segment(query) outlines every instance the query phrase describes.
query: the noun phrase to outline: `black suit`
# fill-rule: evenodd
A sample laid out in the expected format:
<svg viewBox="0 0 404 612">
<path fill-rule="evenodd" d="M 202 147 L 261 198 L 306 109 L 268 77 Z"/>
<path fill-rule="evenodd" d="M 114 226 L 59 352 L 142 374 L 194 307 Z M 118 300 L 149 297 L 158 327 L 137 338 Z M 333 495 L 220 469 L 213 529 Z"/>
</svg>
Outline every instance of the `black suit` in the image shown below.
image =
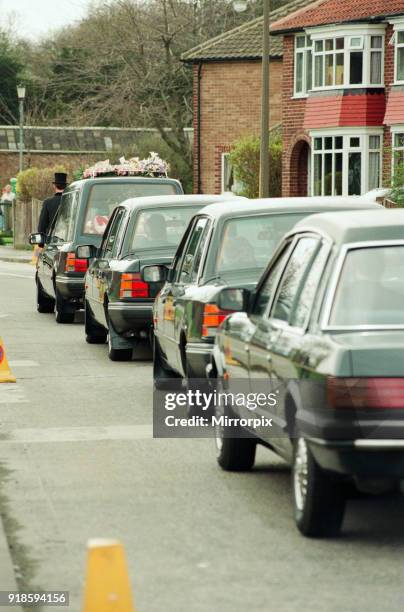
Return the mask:
<svg viewBox="0 0 404 612">
<path fill-rule="evenodd" d="M 44 200 L 39 220 L 38 227 L 38 232 L 47 235 L 53 220 L 60 206 L 62 193 L 58 192 L 52 197 Z"/>
</svg>

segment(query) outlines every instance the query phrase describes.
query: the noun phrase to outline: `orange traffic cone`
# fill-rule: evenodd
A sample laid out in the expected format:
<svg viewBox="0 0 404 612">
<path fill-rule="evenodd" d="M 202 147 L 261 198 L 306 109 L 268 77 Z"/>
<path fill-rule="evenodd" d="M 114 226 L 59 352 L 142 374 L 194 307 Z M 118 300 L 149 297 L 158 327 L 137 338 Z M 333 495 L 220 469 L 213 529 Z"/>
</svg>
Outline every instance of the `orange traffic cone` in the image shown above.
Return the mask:
<svg viewBox="0 0 404 612">
<path fill-rule="evenodd" d="M 131 593 L 130 584 L 123 545 L 115 540 L 96 539 L 88 542 L 87 572 L 85 585 L 84 604 L 84 612 L 135 612 Z"/>
<path fill-rule="evenodd" d="M 16 383 L 16 378 L 12 374 L 9 368 L 2 339 L 0 337 L 0 383 Z"/>
</svg>

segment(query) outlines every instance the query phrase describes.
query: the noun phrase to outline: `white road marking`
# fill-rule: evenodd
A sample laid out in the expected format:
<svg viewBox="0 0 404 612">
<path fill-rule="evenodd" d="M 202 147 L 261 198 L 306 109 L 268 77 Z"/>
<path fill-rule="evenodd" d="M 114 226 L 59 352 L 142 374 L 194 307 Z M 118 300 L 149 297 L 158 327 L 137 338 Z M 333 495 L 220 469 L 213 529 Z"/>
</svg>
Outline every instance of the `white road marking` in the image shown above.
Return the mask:
<svg viewBox="0 0 404 612">
<path fill-rule="evenodd" d="M 29 401 L 27 398 L 23 389 L 14 383 L 9 384 L 7 383 L 0 383 L 0 404 L 7 405 L 22 403 L 26 403 Z"/>
<path fill-rule="evenodd" d="M 136 425 L 132 426 L 79 427 L 53 428 L 26 428 L 13 430 L 8 434 L 6 439 L 1 440 L 0 445 L 5 442 L 12 443 L 39 443 L 78 442 L 112 440 L 144 440 L 153 438 L 153 430 L 152 425 Z"/>
<path fill-rule="evenodd" d="M 29 360 L 8 360 L 10 367 L 39 367 L 39 363 L 35 361 Z"/>
<path fill-rule="evenodd" d="M 33 275 L 25 275 L 12 273 L 6 272 L 0 272 L 0 275 L 4 276 L 20 278 L 28 279 L 32 280 L 36 277 Z"/>
</svg>

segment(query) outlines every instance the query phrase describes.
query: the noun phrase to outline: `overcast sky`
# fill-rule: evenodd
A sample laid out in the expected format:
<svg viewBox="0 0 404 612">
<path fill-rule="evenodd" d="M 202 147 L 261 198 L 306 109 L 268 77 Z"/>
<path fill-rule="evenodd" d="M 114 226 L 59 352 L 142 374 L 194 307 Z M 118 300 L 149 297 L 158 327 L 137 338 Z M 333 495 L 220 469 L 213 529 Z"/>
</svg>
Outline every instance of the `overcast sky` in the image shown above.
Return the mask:
<svg viewBox="0 0 404 612">
<path fill-rule="evenodd" d="M 15 20 L 16 29 L 24 36 L 36 40 L 47 34 L 50 30 L 67 25 L 73 22 L 86 14 L 88 7 L 92 4 L 92 0 L 0 0 L 0 12 L 2 22 L 5 17 L 12 16 Z"/>
</svg>

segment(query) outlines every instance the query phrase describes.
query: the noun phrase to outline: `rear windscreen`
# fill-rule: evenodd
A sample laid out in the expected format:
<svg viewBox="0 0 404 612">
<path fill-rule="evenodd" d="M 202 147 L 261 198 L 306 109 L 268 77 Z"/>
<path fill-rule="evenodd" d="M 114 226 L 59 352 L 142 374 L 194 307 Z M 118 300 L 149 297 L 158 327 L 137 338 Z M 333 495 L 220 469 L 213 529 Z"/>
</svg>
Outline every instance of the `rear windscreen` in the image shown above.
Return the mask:
<svg viewBox="0 0 404 612">
<path fill-rule="evenodd" d="M 175 195 L 176 191 L 175 184 L 169 183 L 128 183 L 98 184 L 92 186 L 89 195 L 83 227 L 83 234 L 95 234 L 102 235 L 104 232 L 109 219 L 115 207 L 125 200 L 136 197 L 168 195 Z"/>
<path fill-rule="evenodd" d="M 383 246 L 353 249 L 349 250 L 345 259 L 334 298 L 329 324 L 335 326 L 350 327 L 404 325 L 404 247 L 399 245 L 393 246 Z"/>
<path fill-rule="evenodd" d="M 264 269 L 284 234 L 293 228 L 293 226 L 305 216 L 304 214 L 271 214 L 230 219 L 224 225 L 221 236 L 219 249 L 217 255 L 215 273 L 221 275 L 236 272 L 250 271 L 258 273 Z"/>
<path fill-rule="evenodd" d="M 155 208 L 142 211 L 138 213 L 132 237 L 130 243 L 130 251 L 135 252 L 136 250 L 169 247 L 177 248 L 192 216 L 196 213 L 195 207 L 190 207 L 182 206 L 172 207 L 164 206 L 166 207 Z"/>
</svg>

